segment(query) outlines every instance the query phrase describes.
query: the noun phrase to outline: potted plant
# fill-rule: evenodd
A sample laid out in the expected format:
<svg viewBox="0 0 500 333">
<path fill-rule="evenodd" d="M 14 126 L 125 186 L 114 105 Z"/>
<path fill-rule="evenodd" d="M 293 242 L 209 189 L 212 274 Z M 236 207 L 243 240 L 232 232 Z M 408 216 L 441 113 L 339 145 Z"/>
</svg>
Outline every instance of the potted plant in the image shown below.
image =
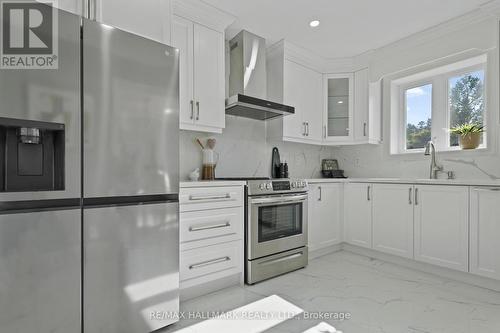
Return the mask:
<svg viewBox="0 0 500 333">
<path fill-rule="evenodd" d="M 450 129 L 450 132 L 453 134 L 459 135 L 459 141 L 461 149 L 476 149 L 480 144 L 481 139 L 482 135 L 485 131 L 485 127 L 480 124 L 476 123 L 470 123 L 466 124 L 462 124 Z"/>
</svg>

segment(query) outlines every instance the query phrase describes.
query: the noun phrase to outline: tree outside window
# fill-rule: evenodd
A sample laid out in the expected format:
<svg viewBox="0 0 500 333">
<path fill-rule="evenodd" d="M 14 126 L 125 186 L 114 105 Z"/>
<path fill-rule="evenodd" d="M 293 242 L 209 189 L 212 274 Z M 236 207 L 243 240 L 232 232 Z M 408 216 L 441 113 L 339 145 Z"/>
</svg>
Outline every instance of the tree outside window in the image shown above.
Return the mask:
<svg viewBox="0 0 500 333">
<path fill-rule="evenodd" d="M 450 128 L 460 125 L 473 123 L 484 127 L 484 113 L 485 109 L 484 96 L 484 70 L 480 70 L 475 72 L 455 77 L 449 78 L 449 101 L 450 123 Z M 457 134 L 450 134 L 450 146 L 454 147 L 459 145 L 459 139 Z"/>
</svg>

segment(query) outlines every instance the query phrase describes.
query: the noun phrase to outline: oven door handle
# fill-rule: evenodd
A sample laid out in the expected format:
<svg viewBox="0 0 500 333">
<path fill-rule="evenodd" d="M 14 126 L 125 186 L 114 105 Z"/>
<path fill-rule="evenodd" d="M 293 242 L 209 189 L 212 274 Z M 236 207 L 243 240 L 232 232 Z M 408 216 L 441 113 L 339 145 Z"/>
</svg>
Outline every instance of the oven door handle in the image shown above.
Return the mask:
<svg viewBox="0 0 500 333">
<path fill-rule="evenodd" d="M 270 204 L 280 204 L 295 203 L 299 203 L 307 200 L 308 196 L 307 194 L 303 194 L 299 195 L 295 195 L 278 197 L 252 198 L 250 201 L 251 204 L 259 205 Z"/>
</svg>

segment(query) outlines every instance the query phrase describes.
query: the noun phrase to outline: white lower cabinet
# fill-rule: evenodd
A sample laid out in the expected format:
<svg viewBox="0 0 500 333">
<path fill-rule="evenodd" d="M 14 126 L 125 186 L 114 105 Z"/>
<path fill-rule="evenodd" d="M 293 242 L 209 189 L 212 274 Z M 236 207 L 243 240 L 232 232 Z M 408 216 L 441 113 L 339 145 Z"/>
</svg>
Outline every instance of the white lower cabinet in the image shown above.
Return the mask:
<svg viewBox="0 0 500 333">
<path fill-rule="evenodd" d="M 471 204 L 470 237 L 470 272 L 482 276 L 496 279 L 500 279 L 500 192 L 500 188 L 477 187 L 471 189 Z"/>
<path fill-rule="evenodd" d="M 344 200 L 345 238 L 347 243 L 363 247 L 372 248 L 372 185 L 364 183 L 351 183 L 345 185 Z"/>
<path fill-rule="evenodd" d="M 241 240 L 238 241 L 219 244 L 183 251 L 181 255 L 180 266 L 181 288 L 184 288 L 199 284 L 202 282 L 208 282 L 212 281 L 216 278 L 223 277 L 232 274 L 237 274 L 242 271 L 243 261 L 241 255 Z M 199 280 L 193 280 L 197 278 Z"/>
<path fill-rule="evenodd" d="M 309 192 L 308 221 L 308 244 L 310 252 L 328 247 L 340 243 L 342 240 L 341 233 L 342 205 L 342 192 L 343 184 L 327 183 L 311 184 Z"/>
<path fill-rule="evenodd" d="M 469 234 L 468 230 L 469 200 L 468 187 L 456 186 L 416 185 L 415 190 L 414 202 L 415 208 L 415 260 L 463 271 L 468 271 L 468 246 Z"/>
<path fill-rule="evenodd" d="M 373 187 L 373 248 L 380 251 L 408 258 L 413 258 L 413 185 L 395 184 L 375 184 Z"/>
<path fill-rule="evenodd" d="M 243 279 L 243 266 L 244 211 L 243 186 L 217 186 L 183 187 L 181 183 L 180 196 L 180 276 L 181 299 L 186 299 L 202 295 L 232 284 L 242 283 Z"/>
</svg>

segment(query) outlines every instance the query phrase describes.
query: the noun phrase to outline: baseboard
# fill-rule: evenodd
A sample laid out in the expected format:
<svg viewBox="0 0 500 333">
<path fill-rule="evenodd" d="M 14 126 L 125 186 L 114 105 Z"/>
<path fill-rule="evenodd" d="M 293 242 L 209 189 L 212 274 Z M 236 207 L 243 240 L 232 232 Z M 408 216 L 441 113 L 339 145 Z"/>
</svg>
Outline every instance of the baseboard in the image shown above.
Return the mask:
<svg viewBox="0 0 500 333">
<path fill-rule="evenodd" d="M 329 254 L 340 251 L 344 248 L 342 244 L 334 244 L 336 245 L 331 245 L 327 247 L 319 249 L 311 250 L 311 248 L 309 248 L 309 257 L 308 255 L 309 260 L 313 259 Z"/>
<path fill-rule="evenodd" d="M 236 274 L 230 275 L 219 279 L 197 285 L 184 288 L 180 289 L 180 300 L 184 301 L 204 295 L 223 289 L 233 286 L 238 285 L 242 285 L 241 272 Z"/>
<path fill-rule="evenodd" d="M 349 244 L 343 243 L 341 246 L 342 250 L 353 253 L 376 259 L 399 265 L 404 267 L 421 271 L 460 282 L 465 283 L 500 292 L 500 281 L 475 275 L 470 273 L 458 271 L 425 263 L 380 252 L 376 250 L 364 248 Z"/>
</svg>

